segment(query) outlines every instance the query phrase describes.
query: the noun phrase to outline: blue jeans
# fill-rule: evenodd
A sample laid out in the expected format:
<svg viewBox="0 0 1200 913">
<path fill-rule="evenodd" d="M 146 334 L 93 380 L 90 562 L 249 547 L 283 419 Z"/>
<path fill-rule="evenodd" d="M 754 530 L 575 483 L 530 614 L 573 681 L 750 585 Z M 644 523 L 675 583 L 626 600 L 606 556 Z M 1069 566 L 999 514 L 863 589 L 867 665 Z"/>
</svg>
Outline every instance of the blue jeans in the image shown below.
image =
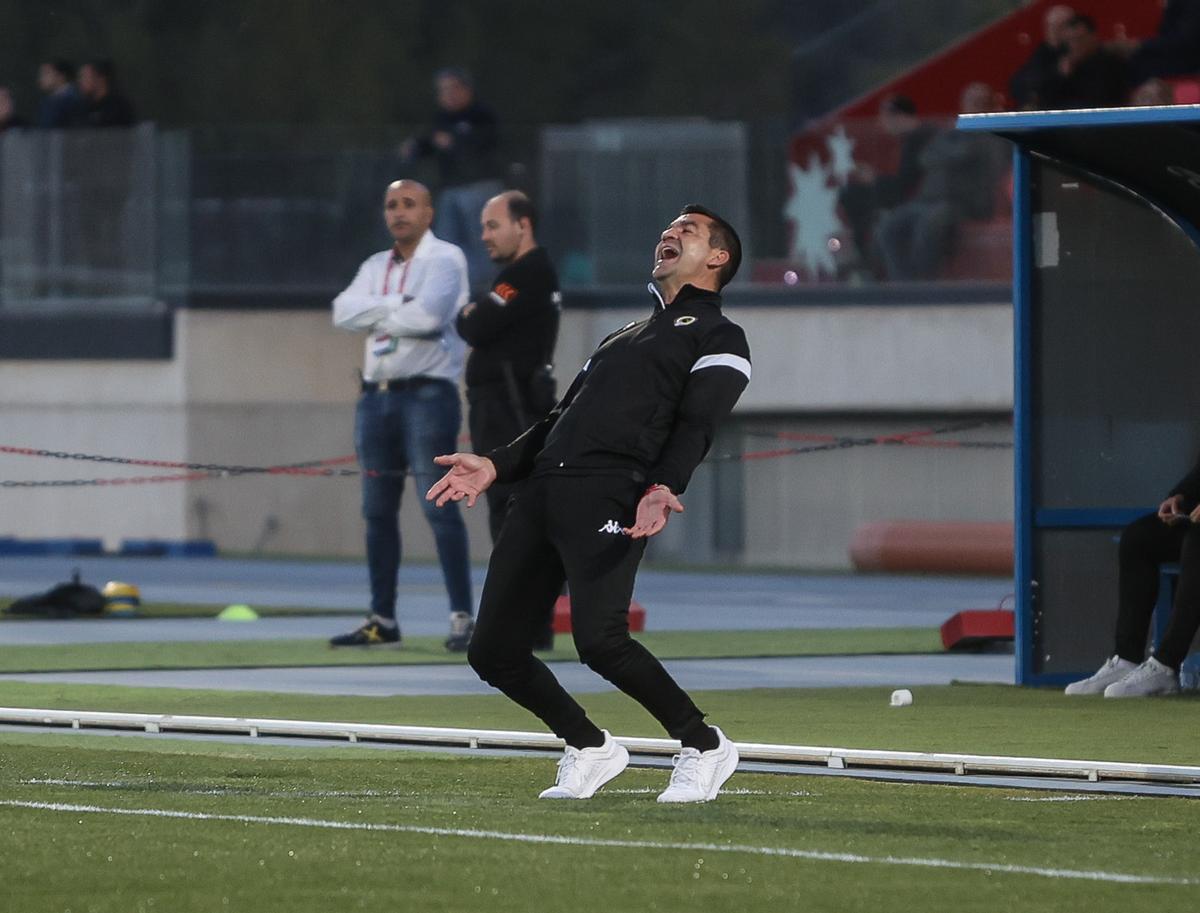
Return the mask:
<svg viewBox="0 0 1200 913">
<path fill-rule="evenodd" d="M 482 242 L 480 217 L 483 207 L 488 200 L 503 190 L 503 185 L 497 180 L 484 180 L 444 189 L 437 196 L 433 228 L 437 237 L 455 244 L 462 249 L 467 260 L 469 276 L 469 286 L 473 292 L 488 282 L 497 270 L 496 265 L 492 263 Z"/>
<path fill-rule="evenodd" d="M 433 462 L 434 455 L 454 453 L 461 420 L 461 408 L 457 386 L 446 380 L 424 379 L 402 390 L 363 392 L 356 407 L 355 446 L 362 471 L 362 511 L 366 524 L 366 546 L 370 583 L 372 613 L 387 618 L 395 618 L 397 579 L 402 554 L 398 515 L 407 471 L 413 476 L 421 506 L 433 532 L 452 611 L 473 613 L 467 530 L 456 502 L 437 509 L 423 494 L 443 472 Z M 396 474 L 371 476 L 372 471 Z"/>
</svg>

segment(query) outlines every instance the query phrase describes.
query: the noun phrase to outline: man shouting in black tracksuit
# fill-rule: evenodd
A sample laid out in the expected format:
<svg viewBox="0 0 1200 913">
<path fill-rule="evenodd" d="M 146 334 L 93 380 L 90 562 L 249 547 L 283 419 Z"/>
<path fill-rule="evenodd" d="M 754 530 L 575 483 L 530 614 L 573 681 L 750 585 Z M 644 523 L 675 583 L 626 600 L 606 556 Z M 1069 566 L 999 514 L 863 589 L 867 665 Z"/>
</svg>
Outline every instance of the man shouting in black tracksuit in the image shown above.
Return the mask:
<svg viewBox="0 0 1200 913">
<path fill-rule="evenodd" d="M 722 315 L 719 291 L 734 276 L 741 259 L 740 241 L 730 225 L 705 207 L 690 205 L 662 232 L 653 268 L 654 311 L 650 317 L 622 328 L 601 343 L 550 414 L 511 443 L 482 455 L 456 453 L 435 459 L 450 470 L 426 494 L 439 505 L 466 498 L 469 508 L 492 483 L 522 481 L 492 554 L 468 659 L 481 677 L 542 719 L 567 745 L 554 785 L 541 793 L 542 798 L 587 799 L 628 764 L 628 751 L 592 721 L 531 650 L 538 623 L 566 580 L 570 588 L 573 637 L 582 661 L 644 706 L 683 747 L 660 802 L 711 801 L 737 766 L 738 752 L 721 730 L 707 725 L 700 710 L 647 649 L 628 635 L 628 608 L 646 539 L 664 529 L 670 513 L 684 511 L 678 497 L 710 447 L 717 423 L 729 413 L 751 377 L 749 351 L 742 329 Z"/>
</svg>

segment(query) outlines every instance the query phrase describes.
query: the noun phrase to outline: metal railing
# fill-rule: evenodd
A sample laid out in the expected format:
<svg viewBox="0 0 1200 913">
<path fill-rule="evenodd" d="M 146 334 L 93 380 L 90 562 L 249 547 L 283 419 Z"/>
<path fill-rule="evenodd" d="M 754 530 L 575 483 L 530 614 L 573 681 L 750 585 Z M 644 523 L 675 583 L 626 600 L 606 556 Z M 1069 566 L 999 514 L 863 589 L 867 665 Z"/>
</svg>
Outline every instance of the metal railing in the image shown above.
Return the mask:
<svg viewBox="0 0 1200 913">
<path fill-rule="evenodd" d="M 388 180 L 415 175 L 436 189 L 436 175 L 428 163 L 403 163 L 396 149 L 410 131 L 400 127 L 348 130 L 285 128 L 161 131 L 148 124 L 125 131 L 9 131 L 0 137 L 0 313 L 51 313 L 85 310 L 153 311 L 203 295 L 225 296 L 252 306 L 263 297 L 316 299 L 347 283 L 361 259 L 388 244 L 378 203 Z M 889 212 L 923 193 L 919 184 L 875 207 L 864 235 L 847 215 L 846 188 L 896 167 L 902 141 L 872 123 L 840 124 L 819 135 L 789 136 L 782 123 L 693 120 L 605 120 L 569 126 L 515 125 L 504 130 L 502 182 L 531 192 L 542 214 L 539 236 L 557 262 L 564 287 L 644 283 L 657 235 L 684 202 L 702 202 L 722 212 L 741 230 L 746 251 L 740 282 L 780 285 L 889 280 L 878 249 L 849 250 L 876 243 L 874 231 Z M 996 206 L 958 219 L 930 278 L 1006 280 L 1009 247 L 1002 166 L 986 177 Z M 921 180 L 934 181 L 936 165 Z"/>
</svg>

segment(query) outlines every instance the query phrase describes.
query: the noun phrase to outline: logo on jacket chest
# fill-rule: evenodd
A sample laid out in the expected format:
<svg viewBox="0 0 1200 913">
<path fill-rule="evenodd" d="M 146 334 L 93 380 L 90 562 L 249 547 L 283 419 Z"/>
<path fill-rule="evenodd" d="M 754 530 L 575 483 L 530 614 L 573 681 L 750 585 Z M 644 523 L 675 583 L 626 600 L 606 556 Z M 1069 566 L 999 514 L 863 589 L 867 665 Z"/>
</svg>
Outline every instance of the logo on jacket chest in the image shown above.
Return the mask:
<svg viewBox="0 0 1200 913">
<path fill-rule="evenodd" d="M 697 318 L 695 316 L 687 315 L 676 318 L 673 325 L 676 327 L 681 327 L 688 326 L 696 322 Z"/>
</svg>

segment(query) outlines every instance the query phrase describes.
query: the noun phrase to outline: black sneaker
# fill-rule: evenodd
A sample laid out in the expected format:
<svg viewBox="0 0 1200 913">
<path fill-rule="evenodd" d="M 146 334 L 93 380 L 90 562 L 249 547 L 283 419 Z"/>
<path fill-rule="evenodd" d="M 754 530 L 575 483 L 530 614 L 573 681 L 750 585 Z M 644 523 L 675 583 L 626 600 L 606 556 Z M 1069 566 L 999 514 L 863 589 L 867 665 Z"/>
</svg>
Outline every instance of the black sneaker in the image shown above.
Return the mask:
<svg viewBox="0 0 1200 913">
<path fill-rule="evenodd" d="M 330 638 L 330 647 L 398 647 L 401 643 L 401 637 L 398 626 L 394 624 L 390 625 L 384 624 L 378 616 L 370 616 L 363 625 L 352 632 Z"/>
<path fill-rule="evenodd" d="M 474 629 L 474 621 L 472 616 L 465 612 L 451 612 L 450 617 L 450 632 L 445 642 L 445 648 L 451 653 L 466 652 Z"/>
</svg>

